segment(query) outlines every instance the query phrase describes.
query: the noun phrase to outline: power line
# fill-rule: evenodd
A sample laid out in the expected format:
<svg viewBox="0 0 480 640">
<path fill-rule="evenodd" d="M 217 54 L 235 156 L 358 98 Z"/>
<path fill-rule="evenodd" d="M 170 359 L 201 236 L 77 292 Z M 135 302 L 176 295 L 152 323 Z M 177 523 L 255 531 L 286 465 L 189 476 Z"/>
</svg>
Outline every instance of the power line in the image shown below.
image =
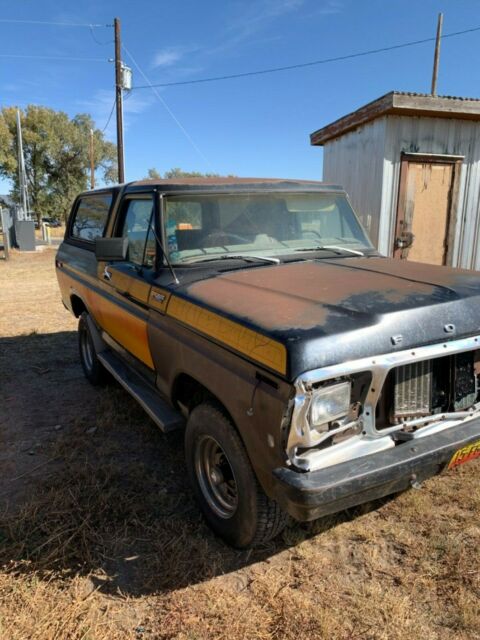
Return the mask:
<svg viewBox="0 0 480 640">
<path fill-rule="evenodd" d="M 92 62 L 108 62 L 107 58 L 84 58 L 80 57 L 60 56 L 43 55 L 23 54 L 18 54 L 0 53 L 0 58 L 8 58 L 31 59 L 39 59 L 62 60 L 69 61 Z"/>
<path fill-rule="evenodd" d="M 111 110 L 106 123 L 102 130 L 102 134 L 105 132 L 109 124 L 113 114 L 116 104 L 116 97 L 115 97 L 113 102 Z"/>
<path fill-rule="evenodd" d="M 255 76 L 286 71 L 303 68 L 351 59 L 390 51 L 409 47 L 435 41 L 437 37 L 430 37 L 424 39 L 402 43 L 385 47 L 339 56 L 285 66 L 257 70 L 234 74 L 223 75 L 190 80 L 151 84 L 134 86 L 131 90 L 138 89 L 144 89 L 158 87 L 166 87 L 197 84 Z M 473 32 L 480 31 L 480 26 L 443 35 L 442 39 L 454 37 Z"/>
<path fill-rule="evenodd" d="M 111 25 L 107 24 L 79 23 L 62 22 L 44 21 L 31 20 L 13 19 L 0 19 L 0 23 L 15 24 L 23 24 L 46 25 L 56 26 L 73 27 L 85 27 L 96 28 L 111 27 Z"/>
<path fill-rule="evenodd" d="M 113 41 L 103 42 L 97 39 L 94 33 L 94 28 L 107 28 L 113 26 L 109 24 L 79 23 L 44 21 L 28 20 L 6 19 L 0 19 L 0 23 L 11 24 L 25 24 L 40 25 L 44 26 L 48 25 L 66 27 L 75 27 L 88 28 L 92 38 L 98 45 L 107 45 Z M 64 56 L 30 55 L 24 54 L 0 54 L 0 57 L 5 58 L 12 58 L 53 59 L 92 62 L 104 61 L 104 60 L 89 58 L 80 58 Z"/>
<path fill-rule="evenodd" d="M 144 72 L 140 67 L 133 56 L 123 44 L 121 48 L 125 51 L 132 61 L 132 62 L 144 79 L 148 84 L 147 86 L 151 89 L 159 101 L 163 106 L 195 150 L 204 161 L 206 161 L 209 166 L 212 167 L 211 163 L 192 138 L 188 132 L 156 89 Z"/>
<path fill-rule="evenodd" d="M 113 40 L 107 41 L 99 41 L 96 37 L 94 33 L 93 29 L 91 25 L 89 25 L 89 31 L 92 38 L 96 44 L 101 45 L 108 45 L 113 43 Z"/>
</svg>

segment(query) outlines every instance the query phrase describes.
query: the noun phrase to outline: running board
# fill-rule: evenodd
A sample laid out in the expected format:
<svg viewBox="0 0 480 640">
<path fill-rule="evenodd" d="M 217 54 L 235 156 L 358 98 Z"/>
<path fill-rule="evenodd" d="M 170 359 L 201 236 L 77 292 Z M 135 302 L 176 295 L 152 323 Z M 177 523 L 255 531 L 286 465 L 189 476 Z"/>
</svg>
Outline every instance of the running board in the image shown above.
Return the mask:
<svg viewBox="0 0 480 640">
<path fill-rule="evenodd" d="M 120 384 L 127 391 L 133 396 L 151 418 L 164 433 L 178 429 L 184 426 L 184 419 L 180 413 L 170 407 L 143 378 L 125 364 L 110 350 L 106 350 L 96 354 L 99 360 L 105 368 Z"/>
</svg>

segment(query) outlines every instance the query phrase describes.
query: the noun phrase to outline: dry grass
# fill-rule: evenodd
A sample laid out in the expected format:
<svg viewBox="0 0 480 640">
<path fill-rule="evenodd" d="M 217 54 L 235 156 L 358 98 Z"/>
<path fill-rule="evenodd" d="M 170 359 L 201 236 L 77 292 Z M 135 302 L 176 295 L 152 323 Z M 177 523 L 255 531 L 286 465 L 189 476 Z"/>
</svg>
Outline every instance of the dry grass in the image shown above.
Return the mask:
<svg viewBox="0 0 480 640">
<path fill-rule="evenodd" d="M 61 303 L 54 273 L 54 259 L 55 253 L 52 248 L 42 247 L 41 251 L 21 253 L 15 251 L 11 251 L 11 259 L 7 261 L 0 260 L 0 337 L 18 336 L 33 332 L 40 334 L 53 333 L 66 330 L 72 330 L 76 328 L 76 320 L 66 312 Z"/>
<path fill-rule="evenodd" d="M 60 306 L 53 273 L 53 252 L 49 250 L 37 255 L 14 255 L 10 263 L 0 263 L 0 406 L 6 408 L 0 418 L 2 488 L 0 494 L 0 637 L 13 640 L 38 639 L 112 640 L 128 638 L 168 640 L 253 639 L 260 640 L 309 638 L 334 640 L 418 638 L 436 640 L 480 638 L 480 524 L 479 461 L 428 481 L 421 490 L 307 525 L 290 525 L 281 539 L 258 550 L 239 552 L 226 547 L 205 527 L 185 482 L 181 435 L 162 436 L 134 402 L 114 385 L 98 391 L 84 382 L 77 363 L 75 323 Z"/>
</svg>

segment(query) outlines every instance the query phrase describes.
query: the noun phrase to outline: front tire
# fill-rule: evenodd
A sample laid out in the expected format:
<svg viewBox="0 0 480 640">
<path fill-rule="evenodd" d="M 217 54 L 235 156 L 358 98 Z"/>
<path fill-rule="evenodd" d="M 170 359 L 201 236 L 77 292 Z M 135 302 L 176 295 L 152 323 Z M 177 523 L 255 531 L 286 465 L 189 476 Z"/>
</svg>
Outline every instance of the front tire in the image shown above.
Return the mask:
<svg viewBox="0 0 480 640">
<path fill-rule="evenodd" d="M 208 401 L 194 408 L 188 420 L 185 437 L 185 444 L 187 471 L 198 502 L 209 525 L 217 534 L 234 547 L 241 548 L 252 547 L 271 540 L 283 530 L 288 517 L 280 508 L 277 503 L 266 496 L 260 487 L 243 444 L 235 428 L 219 407 Z"/>
<path fill-rule="evenodd" d="M 78 339 L 80 359 L 83 371 L 85 376 L 93 386 L 98 386 L 104 385 L 108 378 L 108 374 L 98 358 L 87 320 L 88 316 L 88 312 L 84 312 L 80 315 L 78 327 Z"/>
</svg>

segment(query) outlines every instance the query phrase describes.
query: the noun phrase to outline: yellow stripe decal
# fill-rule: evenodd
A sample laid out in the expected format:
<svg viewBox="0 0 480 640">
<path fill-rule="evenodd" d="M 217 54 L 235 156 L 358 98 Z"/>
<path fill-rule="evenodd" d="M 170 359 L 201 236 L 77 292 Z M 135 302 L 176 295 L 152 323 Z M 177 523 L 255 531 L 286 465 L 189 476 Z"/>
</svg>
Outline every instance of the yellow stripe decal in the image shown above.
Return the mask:
<svg viewBox="0 0 480 640">
<path fill-rule="evenodd" d="M 286 374 L 287 358 L 286 349 L 284 345 L 242 325 L 176 296 L 172 296 L 167 307 L 167 315 L 228 346 L 254 360 L 282 374 Z"/>
</svg>

